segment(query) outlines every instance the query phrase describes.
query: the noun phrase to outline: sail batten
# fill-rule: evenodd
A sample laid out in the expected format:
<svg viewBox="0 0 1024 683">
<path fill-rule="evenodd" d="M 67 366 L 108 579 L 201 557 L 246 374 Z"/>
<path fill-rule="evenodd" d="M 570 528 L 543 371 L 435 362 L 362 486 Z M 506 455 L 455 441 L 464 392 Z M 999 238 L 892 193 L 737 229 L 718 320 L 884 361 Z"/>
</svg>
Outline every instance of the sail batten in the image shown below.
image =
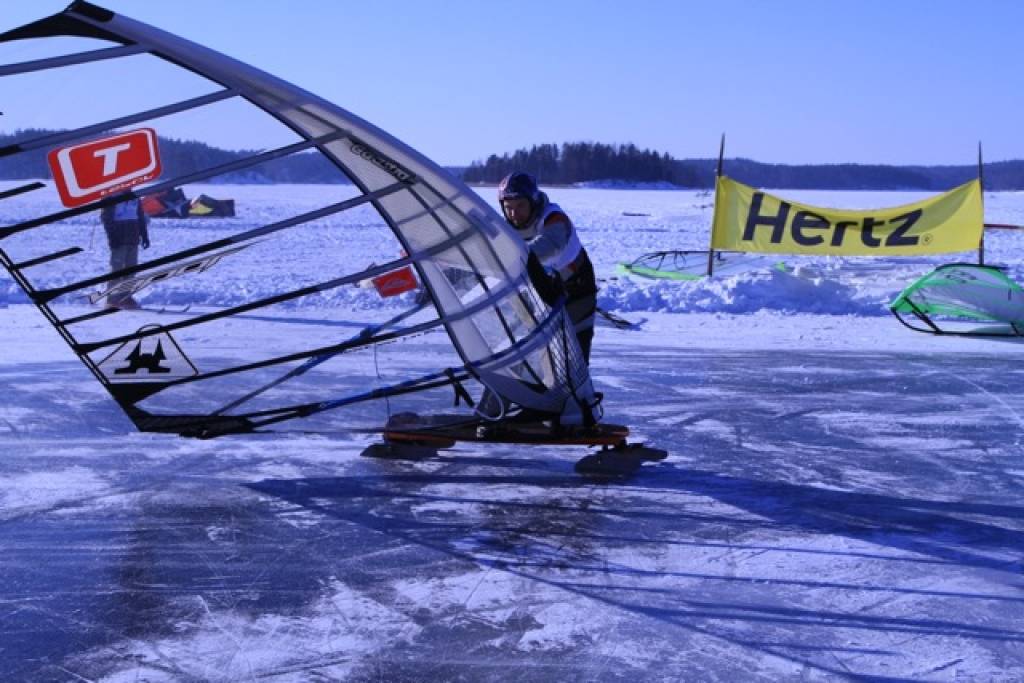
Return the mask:
<svg viewBox="0 0 1024 683">
<path fill-rule="evenodd" d="M 55 146 L 65 142 L 83 138 L 99 133 L 198 108 L 238 96 L 236 92 L 229 90 L 222 90 L 216 92 L 115 119 L 105 121 L 69 131 L 42 136 L 0 148 L 0 158 L 13 154 L 36 149 Z"/>
<path fill-rule="evenodd" d="M 39 182 L 33 182 L 4 191 L 0 192 L 0 200 L 8 199 L 14 197 L 38 190 L 46 187 L 45 183 Z"/>
<path fill-rule="evenodd" d="M 254 241 L 280 231 L 333 215 L 372 202 L 374 198 L 386 195 L 401 188 L 399 184 L 382 189 L 370 194 L 347 200 L 284 220 L 226 238 L 150 260 L 132 267 L 112 271 L 103 275 L 80 281 L 60 287 L 36 292 L 36 299 L 44 303 L 70 293 L 108 282 L 116 278 L 134 275 L 158 267 L 182 261 L 185 259 L 209 253 L 223 248 Z"/>
<path fill-rule="evenodd" d="M 140 54 L 146 52 L 146 48 L 140 45 L 125 45 L 127 46 L 108 48 L 13 64 L 0 65 L 0 77 L 22 74 L 74 65 L 85 64 L 104 60 L 115 59 Z"/>
</svg>

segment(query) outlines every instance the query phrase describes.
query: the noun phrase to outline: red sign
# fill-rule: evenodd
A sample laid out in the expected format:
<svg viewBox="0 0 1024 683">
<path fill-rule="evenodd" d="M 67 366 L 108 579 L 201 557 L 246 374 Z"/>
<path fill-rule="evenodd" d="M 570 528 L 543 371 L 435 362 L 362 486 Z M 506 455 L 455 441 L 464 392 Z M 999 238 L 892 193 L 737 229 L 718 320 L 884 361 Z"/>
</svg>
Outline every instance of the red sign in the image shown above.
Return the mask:
<svg viewBox="0 0 1024 683">
<path fill-rule="evenodd" d="M 52 150 L 48 155 L 48 162 L 63 204 L 71 208 L 87 204 L 100 198 L 148 181 L 158 177 L 162 171 L 157 146 L 157 137 L 154 129 L 144 128 L 101 139 Z"/>
<path fill-rule="evenodd" d="M 406 266 L 402 268 L 376 277 L 371 280 L 374 286 L 382 297 L 388 297 L 395 296 L 415 289 L 419 286 L 411 267 Z"/>
</svg>

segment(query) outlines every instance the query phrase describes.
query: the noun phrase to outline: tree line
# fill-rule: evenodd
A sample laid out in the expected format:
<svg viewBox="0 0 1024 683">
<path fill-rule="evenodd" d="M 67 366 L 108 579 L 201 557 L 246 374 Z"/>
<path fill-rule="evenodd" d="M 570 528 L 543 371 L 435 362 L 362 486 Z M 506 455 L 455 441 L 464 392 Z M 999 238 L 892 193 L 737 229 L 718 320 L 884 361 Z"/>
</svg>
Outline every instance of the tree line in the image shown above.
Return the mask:
<svg viewBox="0 0 1024 683">
<path fill-rule="evenodd" d="M 521 170 L 535 175 L 542 184 L 569 184 L 599 180 L 619 180 L 629 182 L 665 181 L 684 188 L 714 188 L 718 159 L 674 159 L 667 153 L 638 149 L 633 145 L 605 145 L 597 143 L 566 143 L 560 146 L 551 144 L 537 145 L 501 155 L 491 154 L 486 160 L 475 162 L 463 170 L 462 177 L 468 183 L 494 184 L 510 172 Z M 843 163 L 800 165 L 764 163 L 742 158 L 723 160 L 723 173 L 737 180 L 759 188 L 796 189 L 944 191 L 978 177 L 978 165 L 938 166 L 907 165 L 903 166 Z M 1024 190 L 1024 160 L 984 163 L 984 183 L 987 190 Z"/>
<path fill-rule="evenodd" d="M 542 144 L 500 155 L 494 154 L 467 167 L 448 169 L 470 183 L 493 184 L 515 169 L 535 174 L 543 184 L 561 185 L 602 180 L 644 183 L 668 183 L 684 188 L 713 188 L 717 159 L 675 159 L 669 154 L 625 144 L 614 145 L 586 142 Z M 782 189 L 886 190 L 944 191 L 977 177 L 977 165 L 946 166 L 839 164 L 796 165 L 764 163 L 742 158 L 724 160 L 723 171 L 730 177 L 755 187 Z M 213 183 L 349 183 L 348 179 L 321 154 L 299 153 L 205 181 Z M 160 138 L 159 145 L 165 178 L 185 175 L 251 156 L 255 151 L 228 151 L 199 142 Z M 51 130 L 21 130 L 11 134 L 0 133 L 0 180 L 43 179 L 50 177 L 45 148 L 4 156 L 3 148 L 56 132 Z M 986 190 L 1024 190 L 1024 160 L 985 163 L 984 182 Z"/>
<path fill-rule="evenodd" d="M 759 188 L 843 190 L 912 190 L 942 192 L 978 177 L 978 166 L 974 164 L 947 166 L 844 164 L 793 165 L 764 163 L 742 158 L 724 160 L 722 173 L 739 181 Z M 1024 160 L 984 163 L 984 189 L 989 190 L 1024 190 Z M 693 159 L 677 162 L 690 170 L 696 177 L 695 187 L 713 189 L 717 163 L 715 159 Z"/>
<path fill-rule="evenodd" d="M 667 182 L 683 186 L 695 184 L 697 178 L 688 173 L 689 169 L 683 168 L 667 153 L 661 153 L 648 149 L 641 150 L 633 144 L 614 145 L 588 142 L 543 144 L 501 155 L 492 154 L 485 160 L 472 163 L 463 173 L 463 179 L 470 183 L 496 183 L 513 171 L 524 171 L 532 174 L 545 184 L 561 184 L 605 180 L 618 180 L 630 182 Z"/>
</svg>

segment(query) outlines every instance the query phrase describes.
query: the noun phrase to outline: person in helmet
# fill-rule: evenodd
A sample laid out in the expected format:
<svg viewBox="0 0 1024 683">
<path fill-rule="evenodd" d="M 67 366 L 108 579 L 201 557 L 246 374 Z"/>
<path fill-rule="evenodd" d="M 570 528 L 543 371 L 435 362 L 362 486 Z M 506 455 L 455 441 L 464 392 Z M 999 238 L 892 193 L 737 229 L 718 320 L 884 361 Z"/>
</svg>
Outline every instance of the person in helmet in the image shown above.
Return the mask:
<svg viewBox="0 0 1024 683">
<path fill-rule="evenodd" d="M 534 177 L 528 173 L 516 172 L 504 178 L 498 187 L 498 198 L 505 218 L 525 241 L 530 251 L 548 272 L 559 275 L 567 297 L 566 310 L 574 325 L 578 342 L 588 365 L 594 331 L 597 287 L 593 266 L 568 215 L 556 204 L 550 201 L 545 193 L 540 190 Z"/>
</svg>

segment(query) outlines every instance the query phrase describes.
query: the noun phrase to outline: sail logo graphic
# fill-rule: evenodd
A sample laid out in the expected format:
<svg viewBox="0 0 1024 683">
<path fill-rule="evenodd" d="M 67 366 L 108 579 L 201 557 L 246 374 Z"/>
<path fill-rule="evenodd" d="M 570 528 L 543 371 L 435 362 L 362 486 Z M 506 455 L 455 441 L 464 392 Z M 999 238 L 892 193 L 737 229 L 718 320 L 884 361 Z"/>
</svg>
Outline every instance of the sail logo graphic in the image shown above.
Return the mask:
<svg viewBox="0 0 1024 683">
<path fill-rule="evenodd" d="M 146 353 L 142 352 L 142 344 L 140 340 L 126 358 L 127 365 L 114 369 L 114 375 L 135 374 L 144 371 L 152 375 L 157 374 L 166 374 L 171 372 L 171 367 L 162 365 L 167 358 L 160 340 L 158 340 L 156 347 L 152 352 Z"/>
<path fill-rule="evenodd" d="M 126 342 L 98 364 L 98 368 L 109 382 L 116 383 L 168 382 L 194 376 L 199 372 L 168 333 L 162 333 Z"/>
<path fill-rule="evenodd" d="M 140 277 L 124 279 L 104 290 L 94 292 L 88 295 L 89 302 L 95 304 L 106 297 L 126 297 L 134 294 L 152 285 L 168 279 L 188 274 L 195 274 L 202 273 L 219 263 L 224 257 L 242 250 L 252 245 L 243 245 L 235 248 L 225 250 L 204 258 L 191 261 Z"/>
<path fill-rule="evenodd" d="M 88 142 L 51 150 L 46 157 L 64 207 L 74 208 L 159 177 L 162 170 L 158 149 L 156 132 L 150 128 L 144 128 Z"/>
<path fill-rule="evenodd" d="M 411 183 L 416 179 L 414 174 L 404 169 L 395 162 L 389 159 L 375 150 L 360 142 L 356 142 L 350 148 L 351 152 L 361 158 L 374 164 L 402 182 Z"/>
</svg>

